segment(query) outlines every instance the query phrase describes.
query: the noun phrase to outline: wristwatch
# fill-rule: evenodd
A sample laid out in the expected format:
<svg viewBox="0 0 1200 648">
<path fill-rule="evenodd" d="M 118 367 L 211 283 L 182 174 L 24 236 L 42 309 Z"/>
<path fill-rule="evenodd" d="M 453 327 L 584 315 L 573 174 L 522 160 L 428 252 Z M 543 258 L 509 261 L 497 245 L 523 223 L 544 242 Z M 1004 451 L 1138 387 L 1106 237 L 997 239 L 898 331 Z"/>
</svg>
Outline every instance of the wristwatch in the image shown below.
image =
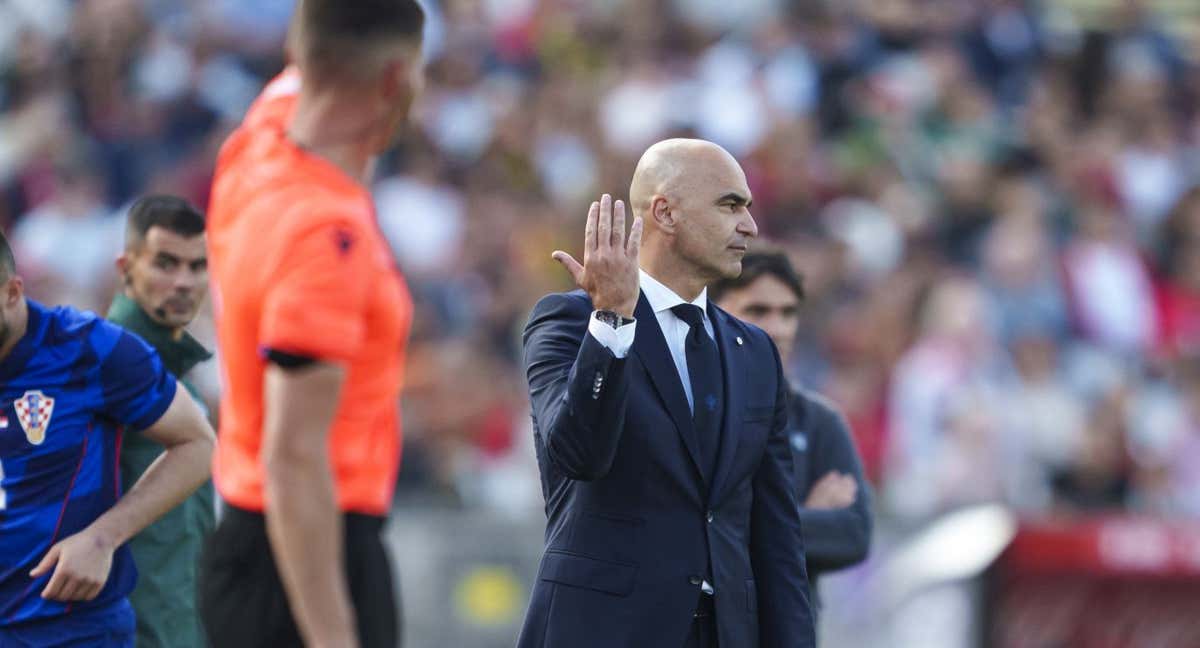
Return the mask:
<svg viewBox="0 0 1200 648">
<path fill-rule="evenodd" d="M 635 322 L 634 318 L 628 318 L 610 310 L 596 310 L 595 317 L 601 322 L 607 324 L 614 329 L 618 329 L 622 326 Z"/>
</svg>

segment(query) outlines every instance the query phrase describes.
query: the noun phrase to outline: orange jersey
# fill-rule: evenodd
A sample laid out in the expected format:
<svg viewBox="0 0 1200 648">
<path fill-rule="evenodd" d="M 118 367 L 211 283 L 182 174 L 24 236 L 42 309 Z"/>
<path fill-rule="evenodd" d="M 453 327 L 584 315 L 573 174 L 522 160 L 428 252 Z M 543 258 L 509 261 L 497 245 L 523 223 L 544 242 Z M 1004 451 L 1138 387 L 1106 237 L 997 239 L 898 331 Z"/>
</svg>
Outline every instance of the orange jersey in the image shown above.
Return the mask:
<svg viewBox="0 0 1200 648">
<path fill-rule="evenodd" d="M 218 448 L 214 462 L 214 478 L 221 496 L 233 505 L 253 511 L 264 510 L 264 472 L 260 454 L 263 436 L 265 350 L 270 349 L 342 364 L 348 371 L 330 433 L 329 448 L 341 510 L 382 516 L 389 511 L 400 457 L 399 399 L 405 343 L 412 318 L 411 298 L 376 222 L 370 192 L 331 163 L 298 147 L 286 134 L 300 84 L 298 73 L 288 70 L 269 85 L 221 150 L 214 180 L 207 235 L 223 384 Z"/>
</svg>

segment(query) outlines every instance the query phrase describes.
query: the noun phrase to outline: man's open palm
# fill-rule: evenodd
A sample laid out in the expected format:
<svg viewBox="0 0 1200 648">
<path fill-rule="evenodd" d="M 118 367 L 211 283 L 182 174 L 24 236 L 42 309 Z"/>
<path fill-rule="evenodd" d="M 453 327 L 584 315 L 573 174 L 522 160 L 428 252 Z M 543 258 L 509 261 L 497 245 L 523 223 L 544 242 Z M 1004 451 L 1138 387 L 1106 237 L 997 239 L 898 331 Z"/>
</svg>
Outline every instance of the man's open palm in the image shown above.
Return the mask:
<svg viewBox="0 0 1200 648">
<path fill-rule="evenodd" d="M 555 251 L 552 256 L 570 272 L 578 286 L 587 292 L 597 310 L 611 310 L 625 317 L 632 317 L 640 293 L 638 259 L 643 229 L 643 219 L 636 216 L 627 238 L 625 232 L 625 204 L 618 199 L 614 204 L 610 194 L 604 194 L 600 201 L 592 203 L 588 213 L 585 231 L 584 259 L 582 264 L 565 251 Z"/>
</svg>

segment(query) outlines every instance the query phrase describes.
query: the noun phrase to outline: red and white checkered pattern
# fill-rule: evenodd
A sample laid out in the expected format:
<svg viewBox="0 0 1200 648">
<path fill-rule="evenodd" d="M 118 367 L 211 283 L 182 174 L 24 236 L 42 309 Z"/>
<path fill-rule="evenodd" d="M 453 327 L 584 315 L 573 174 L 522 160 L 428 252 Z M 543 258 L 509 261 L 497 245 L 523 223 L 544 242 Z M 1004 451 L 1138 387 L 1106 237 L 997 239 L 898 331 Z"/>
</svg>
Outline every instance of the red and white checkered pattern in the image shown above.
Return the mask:
<svg viewBox="0 0 1200 648">
<path fill-rule="evenodd" d="M 22 427 L 29 442 L 34 445 L 39 445 L 44 442 L 46 430 L 50 422 L 55 402 L 53 398 L 48 397 L 38 390 L 25 392 L 23 396 L 14 402 L 14 407 L 18 416 L 18 420 Z"/>
</svg>

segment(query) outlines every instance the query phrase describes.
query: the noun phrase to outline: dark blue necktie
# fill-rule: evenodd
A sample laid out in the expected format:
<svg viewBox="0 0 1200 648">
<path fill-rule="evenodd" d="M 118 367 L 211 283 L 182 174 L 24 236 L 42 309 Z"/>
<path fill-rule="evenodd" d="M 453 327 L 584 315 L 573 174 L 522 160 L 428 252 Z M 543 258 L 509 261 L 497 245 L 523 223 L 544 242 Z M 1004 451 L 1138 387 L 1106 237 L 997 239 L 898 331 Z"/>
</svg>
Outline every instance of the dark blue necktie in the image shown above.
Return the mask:
<svg viewBox="0 0 1200 648">
<path fill-rule="evenodd" d="M 717 346 L 704 327 L 703 312 L 700 307 L 690 304 L 680 304 L 670 309 L 677 317 L 688 324 L 690 328 L 685 344 L 686 361 L 693 399 L 693 421 L 703 465 L 701 466 L 710 482 L 715 472 L 720 441 L 723 410 L 723 383 L 721 362 Z"/>
</svg>

